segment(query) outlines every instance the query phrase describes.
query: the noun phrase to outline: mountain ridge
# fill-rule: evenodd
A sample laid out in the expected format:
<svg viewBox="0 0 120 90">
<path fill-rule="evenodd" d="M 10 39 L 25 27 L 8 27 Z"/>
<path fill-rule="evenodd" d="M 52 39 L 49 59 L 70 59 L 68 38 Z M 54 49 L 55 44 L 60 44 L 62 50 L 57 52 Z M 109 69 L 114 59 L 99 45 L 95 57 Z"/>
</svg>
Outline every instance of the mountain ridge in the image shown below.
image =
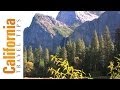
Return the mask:
<svg viewBox="0 0 120 90">
<path fill-rule="evenodd" d="M 120 17 L 119 19 L 120 15 L 120 12 L 118 11 L 108 11 L 104 12 L 98 19 L 91 20 L 93 21 L 88 21 L 77 27 L 70 37 L 74 40 L 77 40 L 79 38 L 83 38 L 84 37 L 87 43 L 88 41 L 90 44 L 91 38 L 92 34 L 93 36 L 93 31 L 96 30 L 98 34 L 98 36 L 102 34 L 104 29 L 105 29 L 106 26 L 108 26 L 110 30 L 112 38 L 114 39 L 114 33 L 117 27 L 118 28 L 120 25 Z"/>
</svg>

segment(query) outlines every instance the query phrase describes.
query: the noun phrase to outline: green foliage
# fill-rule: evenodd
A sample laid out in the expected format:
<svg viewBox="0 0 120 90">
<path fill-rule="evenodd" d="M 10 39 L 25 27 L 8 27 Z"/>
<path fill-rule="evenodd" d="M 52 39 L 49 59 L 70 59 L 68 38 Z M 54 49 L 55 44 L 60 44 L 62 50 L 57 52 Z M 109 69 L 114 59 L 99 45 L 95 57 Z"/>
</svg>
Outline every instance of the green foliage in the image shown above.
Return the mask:
<svg viewBox="0 0 120 90">
<path fill-rule="evenodd" d="M 42 47 L 40 46 L 39 48 L 35 48 L 34 53 L 34 61 L 35 63 L 39 63 L 39 60 L 42 59 L 42 55 L 43 51 L 42 53 Z"/>
<path fill-rule="evenodd" d="M 30 46 L 27 53 L 27 61 L 32 62 L 34 62 L 34 57 L 32 47 Z"/>
<path fill-rule="evenodd" d="M 101 35 L 99 40 L 100 50 L 99 49 L 100 55 L 100 60 L 104 60 L 105 58 L 105 57 L 104 54 L 105 56 L 104 46 L 105 48 L 104 44 L 104 40 L 102 35 Z"/>
<path fill-rule="evenodd" d="M 78 21 L 76 21 L 73 23 L 74 24 L 69 27 L 74 30 L 75 30 L 76 27 L 80 26 L 80 22 Z"/>
<path fill-rule="evenodd" d="M 78 39 L 76 43 L 76 56 L 77 56 L 79 60 L 77 61 L 80 61 L 76 64 L 80 67 L 81 67 L 85 59 L 85 47 L 86 49 L 85 44 L 83 40 L 84 39 Z"/>
<path fill-rule="evenodd" d="M 28 62 L 27 61 L 27 51 L 25 46 L 24 49 L 23 56 L 24 54 L 23 59 L 24 63 Z"/>
<path fill-rule="evenodd" d="M 61 46 L 58 46 L 56 50 L 56 55 L 59 57 L 61 57 L 60 53 L 61 55 Z"/>
<path fill-rule="evenodd" d="M 39 69 L 38 67 L 39 70 L 39 74 L 38 72 L 39 77 L 46 77 L 46 67 L 45 60 L 43 59 L 41 59 L 39 63 Z"/>
<path fill-rule="evenodd" d="M 39 63 L 39 65 L 41 68 L 45 68 L 45 63 L 44 59 L 41 59 Z"/>
<path fill-rule="evenodd" d="M 57 32 L 61 35 L 65 37 L 69 36 L 73 31 L 74 30 L 72 30 L 69 28 L 68 28 L 61 26 L 56 26 L 52 29 Z"/>
<path fill-rule="evenodd" d="M 118 28 L 117 30 L 116 28 L 115 37 L 115 51 L 116 57 L 120 52 L 120 28 Z"/>
<path fill-rule="evenodd" d="M 115 57 L 117 60 L 116 59 L 117 65 L 115 65 L 115 62 L 111 61 L 109 66 L 108 67 L 110 70 L 109 74 L 111 75 L 110 78 L 113 79 L 120 79 L 120 58 L 116 57 Z M 120 56 L 120 55 L 119 54 L 119 56 Z"/>
<path fill-rule="evenodd" d="M 72 52 L 72 56 L 71 57 L 73 61 L 72 64 L 73 65 L 75 66 L 75 63 L 74 63 L 76 59 L 76 43 L 74 41 L 72 46 L 73 46 Z"/>
<path fill-rule="evenodd" d="M 83 62 L 83 68 L 86 73 L 90 73 L 91 69 L 92 69 L 91 58 L 91 53 L 90 46 L 88 47 L 86 47 L 85 52 L 85 60 Z"/>
<path fill-rule="evenodd" d="M 78 39 L 78 41 L 76 43 L 76 53 L 79 57 L 79 54 L 81 58 L 81 54 L 84 53 L 85 53 L 85 44 L 83 40 L 84 39 Z"/>
<path fill-rule="evenodd" d="M 67 58 L 67 51 L 65 47 L 63 47 L 62 50 L 62 55 L 61 55 L 64 60 L 68 59 Z"/>
<path fill-rule="evenodd" d="M 106 64 L 108 64 L 110 59 L 114 58 L 113 57 L 114 47 L 114 45 L 111 39 L 109 28 L 106 26 L 106 27 L 103 34 L 104 44 L 104 48 L 105 54 Z"/>
<path fill-rule="evenodd" d="M 70 40 L 72 39 L 68 40 L 66 45 L 67 55 L 67 59 L 69 60 L 70 66 L 73 61 L 74 63 L 73 56 L 73 42 Z"/>
<path fill-rule="evenodd" d="M 49 62 L 49 51 L 46 47 L 44 55 L 44 60 L 45 58 L 46 63 Z"/>
<path fill-rule="evenodd" d="M 66 47 L 67 53 L 67 58 L 69 61 L 70 65 L 75 66 L 76 56 L 76 43 L 70 39 L 71 40 L 67 41 Z"/>
<path fill-rule="evenodd" d="M 57 58 L 57 57 L 52 55 L 51 57 L 52 57 L 51 61 L 55 61 L 54 62 L 58 67 L 58 69 L 53 69 L 55 68 L 51 67 L 47 70 L 52 73 L 50 74 L 53 75 L 53 78 L 57 78 L 70 79 L 83 79 L 85 75 L 86 74 L 82 71 L 84 70 L 78 70 L 73 68 L 73 66 L 70 66 L 68 62 L 68 60 L 64 60 L 61 58 Z"/>
<path fill-rule="evenodd" d="M 91 42 L 91 50 L 94 51 L 98 51 L 99 49 L 99 42 L 96 30 L 93 35 L 93 38 Z"/>
<path fill-rule="evenodd" d="M 105 56 L 105 48 L 104 50 L 105 46 L 103 36 L 101 34 L 99 41 L 100 46 L 99 53 L 99 70 L 100 70 L 102 75 L 105 75 L 106 73 L 106 68 L 105 63 L 106 65 L 105 59 L 106 61 Z"/>
<path fill-rule="evenodd" d="M 90 60 L 91 60 L 92 70 L 96 72 L 97 68 L 98 68 L 97 65 L 99 61 L 99 42 L 96 30 L 93 35 L 93 38 L 92 39 L 90 51 L 91 51 Z"/>
</svg>

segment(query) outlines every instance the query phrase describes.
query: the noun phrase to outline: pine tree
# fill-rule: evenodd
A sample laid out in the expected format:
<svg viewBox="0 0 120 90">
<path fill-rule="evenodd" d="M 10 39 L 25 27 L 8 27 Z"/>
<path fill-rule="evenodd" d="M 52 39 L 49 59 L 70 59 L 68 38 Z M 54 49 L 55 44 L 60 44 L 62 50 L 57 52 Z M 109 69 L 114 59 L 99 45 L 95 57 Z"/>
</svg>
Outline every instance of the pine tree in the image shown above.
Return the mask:
<svg viewBox="0 0 120 90">
<path fill-rule="evenodd" d="M 100 59 L 103 60 L 104 60 L 104 53 L 105 55 L 104 49 L 105 45 L 104 47 L 104 40 L 102 35 L 101 35 L 99 40 L 100 50 L 99 49 L 100 53 Z"/>
<path fill-rule="evenodd" d="M 91 57 L 93 68 L 94 72 L 95 71 L 97 70 L 97 66 L 99 58 L 99 52 L 98 54 L 99 50 L 99 42 L 96 30 L 93 35 L 93 37 L 91 43 Z"/>
<path fill-rule="evenodd" d="M 40 61 L 43 57 L 43 50 L 41 45 L 39 46 L 40 52 Z"/>
<path fill-rule="evenodd" d="M 40 52 L 41 54 L 40 49 L 41 48 L 35 48 L 34 53 L 34 62 L 37 63 L 39 62 L 40 58 Z"/>
<path fill-rule="evenodd" d="M 24 48 L 24 52 L 23 53 L 24 57 L 23 58 L 25 64 L 27 61 L 27 51 L 25 46 Z"/>
<path fill-rule="evenodd" d="M 91 47 L 92 51 L 98 51 L 99 49 L 99 42 L 97 34 L 97 32 L 95 30 L 93 37 L 91 44 Z"/>
<path fill-rule="evenodd" d="M 66 47 L 67 53 L 67 57 L 69 61 L 70 65 L 73 60 L 72 57 L 73 46 L 72 45 L 72 41 L 69 39 L 67 42 Z"/>
<path fill-rule="evenodd" d="M 76 43 L 76 56 L 79 57 L 81 63 L 82 63 L 85 57 L 85 44 L 83 39 L 78 39 Z"/>
<path fill-rule="evenodd" d="M 46 47 L 44 56 L 45 62 L 47 62 L 48 63 L 50 58 L 49 57 L 49 51 Z"/>
<path fill-rule="evenodd" d="M 30 46 L 28 50 L 27 61 L 32 62 L 34 62 L 34 59 L 32 47 Z"/>
<path fill-rule="evenodd" d="M 58 46 L 56 50 L 56 54 L 59 58 L 61 55 L 60 56 L 61 51 L 61 46 Z"/>
<path fill-rule="evenodd" d="M 100 56 L 99 63 L 99 70 L 100 70 L 103 75 L 106 69 L 104 68 L 106 68 L 105 65 L 105 55 L 104 46 L 105 48 L 103 36 L 102 34 L 99 39 L 100 48 L 99 51 L 99 56 L 100 54 L 99 58 Z"/>
<path fill-rule="evenodd" d="M 112 55 L 114 51 L 114 45 L 111 39 L 110 32 L 109 33 L 109 29 L 106 25 L 106 27 L 103 34 L 104 42 L 104 48 L 105 54 L 106 64 L 108 65 L 110 60 L 113 59 L 113 55 Z"/>
<path fill-rule="evenodd" d="M 37 64 L 38 63 L 40 62 L 38 61 L 42 59 L 42 47 L 40 46 L 39 48 L 35 48 L 34 53 L 34 60 Z"/>
<path fill-rule="evenodd" d="M 120 53 L 120 28 L 118 28 L 117 30 L 116 28 L 115 37 L 115 54 L 117 57 Z"/>
<path fill-rule="evenodd" d="M 67 52 L 65 47 L 62 47 L 62 58 L 65 60 L 67 60 Z"/>
<path fill-rule="evenodd" d="M 40 61 L 42 58 L 41 59 L 42 53 L 42 47 L 40 46 L 39 48 L 35 48 L 34 53 L 34 72 L 35 76 L 36 76 L 40 75 L 38 74 L 39 72 L 39 65 Z"/>
<path fill-rule="evenodd" d="M 76 59 L 76 43 L 74 41 L 73 44 L 72 54 L 71 59 L 72 57 L 72 63 L 74 67 L 75 65 L 75 63 L 74 63 Z"/>
<path fill-rule="evenodd" d="M 41 59 L 39 63 L 39 68 L 38 75 L 41 77 L 45 77 L 47 72 L 46 71 L 46 67 L 45 60 L 43 59 Z"/>
<path fill-rule="evenodd" d="M 85 59 L 83 63 L 83 68 L 86 73 L 90 73 L 92 70 L 92 62 L 90 62 L 94 59 L 92 58 L 91 57 L 91 46 L 89 44 L 89 46 L 85 48 Z"/>
<path fill-rule="evenodd" d="M 48 48 L 45 48 L 43 59 L 41 59 L 39 64 L 40 66 L 40 70 L 42 71 L 43 75 L 42 76 L 46 77 L 48 73 L 47 71 L 49 66 L 50 60 L 50 54 Z M 42 67 L 41 68 L 41 66 L 42 66 Z"/>
</svg>

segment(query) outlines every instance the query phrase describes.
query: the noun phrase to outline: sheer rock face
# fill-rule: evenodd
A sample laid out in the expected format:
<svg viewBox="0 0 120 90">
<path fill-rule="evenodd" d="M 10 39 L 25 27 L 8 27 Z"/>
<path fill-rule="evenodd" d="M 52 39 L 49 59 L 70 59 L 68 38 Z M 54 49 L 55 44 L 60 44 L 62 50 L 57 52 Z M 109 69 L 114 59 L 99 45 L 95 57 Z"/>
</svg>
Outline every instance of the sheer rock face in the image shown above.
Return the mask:
<svg viewBox="0 0 120 90">
<path fill-rule="evenodd" d="M 90 43 L 93 33 L 94 30 L 96 30 L 98 34 L 98 36 L 102 34 L 104 29 L 105 29 L 106 26 L 108 26 L 111 33 L 112 39 L 114 39 L 114 35 L 116 28 L 120 27 L 120 12 L 118 11 L 108 11 L 104 12 L 98 19 L 91 20 L 93 21 L 88 21 L 84 23 L 78 27 L 76 29 L 72 35 L 70 36 L 73 40 L 77 40 L 79 38 L 84 38 L 86 42 L 89 42 Z"/>
<path fill-rule="evenodd" d="M 73 25 L 75 23 L 79 23 L 79 25 L 80 25 L 85 22 L 88 21 L 92 21 L 92 20 L 97 18 L 102 14 L 102 10 L 101 12 L 99 11 L 60 11 L 57 16 L 56 18 L 57 20 L 62 22 L 69 26 Z"/>
<path fill-rule="evenodd" d="M 40 14 L 35 14 L 35 16 L 33 17 L 31 25 L 29 27 L 25 28 L 24 33 L 24 46 L 28 48 L 30 46 L 34 47 L 32 48 L 38 48 L 36 47 L 42 46 L 43 49 L 48 48 L 52 51 L 55 51 L 56 47 L 62 44 L 62 42 L 64 38 L 69 36 L 73 31 L 64 24 L 61 22 L 60 22 L 49 16 L 47 16 Z"/>
</svg>

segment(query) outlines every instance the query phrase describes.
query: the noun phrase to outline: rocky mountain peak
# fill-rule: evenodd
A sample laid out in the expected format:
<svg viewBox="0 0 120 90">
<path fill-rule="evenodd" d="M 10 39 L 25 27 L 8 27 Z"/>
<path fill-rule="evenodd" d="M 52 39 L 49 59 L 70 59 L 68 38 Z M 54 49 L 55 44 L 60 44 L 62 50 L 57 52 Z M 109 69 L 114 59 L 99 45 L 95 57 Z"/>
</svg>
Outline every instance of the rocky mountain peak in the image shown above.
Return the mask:
<svg viewBox="0 0 120 90">
<path fill-rule="evenodd" d="M 31 25 L 27 28 L 25 28 L 24 33 L 24 46 L 27 47 L 32 46 L 33 48 L 41 46 L 43 46 L 41 47 L 45 49 L 46 48 L 52 49 L 50 50 L 55 51 L 56 47 L 62 44 L 62 40 L 66 37 L 68 37 L 72 32 L 72 30 L 65 24 L 61 22 L 56 20 L 50 16 L 45 15 L 41 14 L 37 14 L 39 13 L 35 14 L 32 20 Z"/>
<path fill-rule="evenodd" d="M 92 20 L 97 18 L 100 16 L 98 15 L 94 12 L 95 13 L 88 11 L 60 11 L 57 16 L 56 18 L 57 20 L 62 22 L 69 26 L 74 25 L 72 24 L 77 23 L 81 24 L 87 21 L 92 21 Z"/>
<path fill-rule="evenodd" d="M 31 25 L 32 26 L 36 23 L 37 24 L 46 30 L 50 33 L 54 35 L 55 35 L 55 33 L 53 29 L 53 28 L 57 26 L 57 27 L 61 27 L 62 26 L 67 27 L 65 24 L 54 19 L 53 17 L 41 14 L 37 13 L 36 13 L 33 18 Z"/>
<path fill-rule="evenodd" d="M 56 25 L 60 26 L 62 23 L 63 25 L 63 23 L 56 20 L 52 17 L 50 16 L 37 13 L 36 13 L 34 17 L 37 22 L 37 23 L 41 24 L 39 23 L 44 24 L 52 25 L 52 26 Z"/>
</svg>

